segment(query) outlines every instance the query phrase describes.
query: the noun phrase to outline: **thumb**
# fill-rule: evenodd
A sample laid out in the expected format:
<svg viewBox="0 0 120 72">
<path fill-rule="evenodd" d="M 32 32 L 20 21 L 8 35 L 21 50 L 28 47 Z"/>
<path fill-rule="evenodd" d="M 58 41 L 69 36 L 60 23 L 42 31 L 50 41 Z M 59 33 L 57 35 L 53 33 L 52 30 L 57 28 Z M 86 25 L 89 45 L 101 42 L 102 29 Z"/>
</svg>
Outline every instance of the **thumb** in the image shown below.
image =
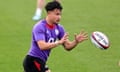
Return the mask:
<svg viewBox="0 0 120 72">
<path fill-rule="evenodd" d="M 74 35 L 75 39 L 77 37 L 77 33 L 75 33 Z"/>
<path fill-rule="evenodd" d="M 68 36 L 68 32 L 67 31 L 64 35 L 64 37 L 67 37 Z"/>
</svg>

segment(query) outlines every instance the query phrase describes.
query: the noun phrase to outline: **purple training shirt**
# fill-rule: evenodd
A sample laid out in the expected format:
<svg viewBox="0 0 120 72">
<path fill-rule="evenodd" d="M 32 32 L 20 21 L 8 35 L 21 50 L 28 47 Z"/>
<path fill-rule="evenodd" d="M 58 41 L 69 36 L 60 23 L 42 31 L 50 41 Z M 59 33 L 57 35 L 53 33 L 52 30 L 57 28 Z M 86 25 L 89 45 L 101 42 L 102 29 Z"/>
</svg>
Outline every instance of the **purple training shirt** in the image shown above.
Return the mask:
<svg viewBox="0 0 120 72">
<path fill-rule="evenodd" d="M 46 20 L 42 20 L 36 24 L 35 25 L 33 28 L 32 33 L 32 40 L 31 47 L 29 51 L 28 55 L 40 58 L 41 59 L 45 62 L 46 62 L 49 56 L 51 49 L 47 50 L 40 50 L 40 49 L 37 44 L 37 41 L 41 40 L 45 40 L 47 42 L 55 42 L 57 38 L 58 39 L 61 39 L 63 36 L 65 32 L 63 27 L 59 24 L 55 24 L 54 28 L 50 29 L 52 28 L 47 27 L 47 23 Z"/>
</svg>

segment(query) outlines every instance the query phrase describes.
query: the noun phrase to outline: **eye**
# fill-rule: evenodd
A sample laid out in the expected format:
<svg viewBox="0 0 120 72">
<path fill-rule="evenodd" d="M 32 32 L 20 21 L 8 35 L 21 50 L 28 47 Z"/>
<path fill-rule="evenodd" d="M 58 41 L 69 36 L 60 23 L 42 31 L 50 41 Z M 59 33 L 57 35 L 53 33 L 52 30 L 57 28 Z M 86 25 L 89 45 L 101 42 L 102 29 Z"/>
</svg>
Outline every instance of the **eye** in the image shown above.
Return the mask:
<svg viewBox="0 0 120 72">
<path fill-rule="evenodd" d="M 61 15 L 63 13 L 59 12 L 56 12 L 56 15 Z"/>
</svg>

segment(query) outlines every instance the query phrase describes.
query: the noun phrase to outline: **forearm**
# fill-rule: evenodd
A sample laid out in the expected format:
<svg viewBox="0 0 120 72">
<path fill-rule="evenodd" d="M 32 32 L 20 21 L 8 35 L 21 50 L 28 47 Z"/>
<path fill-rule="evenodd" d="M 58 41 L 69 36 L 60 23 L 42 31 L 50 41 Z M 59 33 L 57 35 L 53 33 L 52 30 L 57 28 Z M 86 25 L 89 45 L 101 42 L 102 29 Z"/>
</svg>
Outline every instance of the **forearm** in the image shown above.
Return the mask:
<svg viewBox="0 0 120 72">
<path fill-rule="evenodd" d="M 46 50 L 54 48 L 58 46 L 60 44 L 57 42 L 48 43 L 46 42 L 40 41 L 39 40 L 38 45 L 41 50 Z"/>
<path fill-rule="evenodd" d="M 73 40 L 72 42 L 68 41 L 64 43 L 64 46 L 66 50 L 71 50 L 76 47 L 78 43 L 76 42 L 78 41 Z"/>
<path fill-rule="evenodd" d="M 43 50 L 52 49 L 50 48 L 55 48 L 57 46 L 54 42 L 52 43 L 47 43 L 43 45 L 42 45 L 41 49 Z"/>
</svg>

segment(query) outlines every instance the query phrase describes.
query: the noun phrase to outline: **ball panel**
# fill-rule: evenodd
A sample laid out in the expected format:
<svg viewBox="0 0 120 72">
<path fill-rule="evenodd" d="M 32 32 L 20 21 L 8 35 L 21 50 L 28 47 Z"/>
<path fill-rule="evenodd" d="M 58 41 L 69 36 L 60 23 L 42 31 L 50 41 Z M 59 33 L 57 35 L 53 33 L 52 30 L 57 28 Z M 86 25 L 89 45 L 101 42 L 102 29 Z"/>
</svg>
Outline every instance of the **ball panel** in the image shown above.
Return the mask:
<svg viewBox="0 0 120 72">
<path fill-rule="evenodd" d="M 106 35 L 101 32 L 97 31 L 96 31 L 92 33 L 91 38 L 92 43 L 98 47 L 104 49 L 106 49 L 110 46 L 109 41 Z"/>
<path fill-rule="evenodd" d="M 109 41 L 106 35 L 101 32 L 95 31 L 97 32 L 92 33 L 95 34 L 92 36 L 96 36 L 94 38 L 102 45 L 106 48 L 107 47 L 109 47 Z"/>
<path fill-rule="evenodd" d="M 104 49 L 103 48 L 103 47 L 96 42 L 95 39 L 94 40 L 92 36 L 89 38 L 91 38 L 91 42 L 98 48 Z"/>
</svg>

